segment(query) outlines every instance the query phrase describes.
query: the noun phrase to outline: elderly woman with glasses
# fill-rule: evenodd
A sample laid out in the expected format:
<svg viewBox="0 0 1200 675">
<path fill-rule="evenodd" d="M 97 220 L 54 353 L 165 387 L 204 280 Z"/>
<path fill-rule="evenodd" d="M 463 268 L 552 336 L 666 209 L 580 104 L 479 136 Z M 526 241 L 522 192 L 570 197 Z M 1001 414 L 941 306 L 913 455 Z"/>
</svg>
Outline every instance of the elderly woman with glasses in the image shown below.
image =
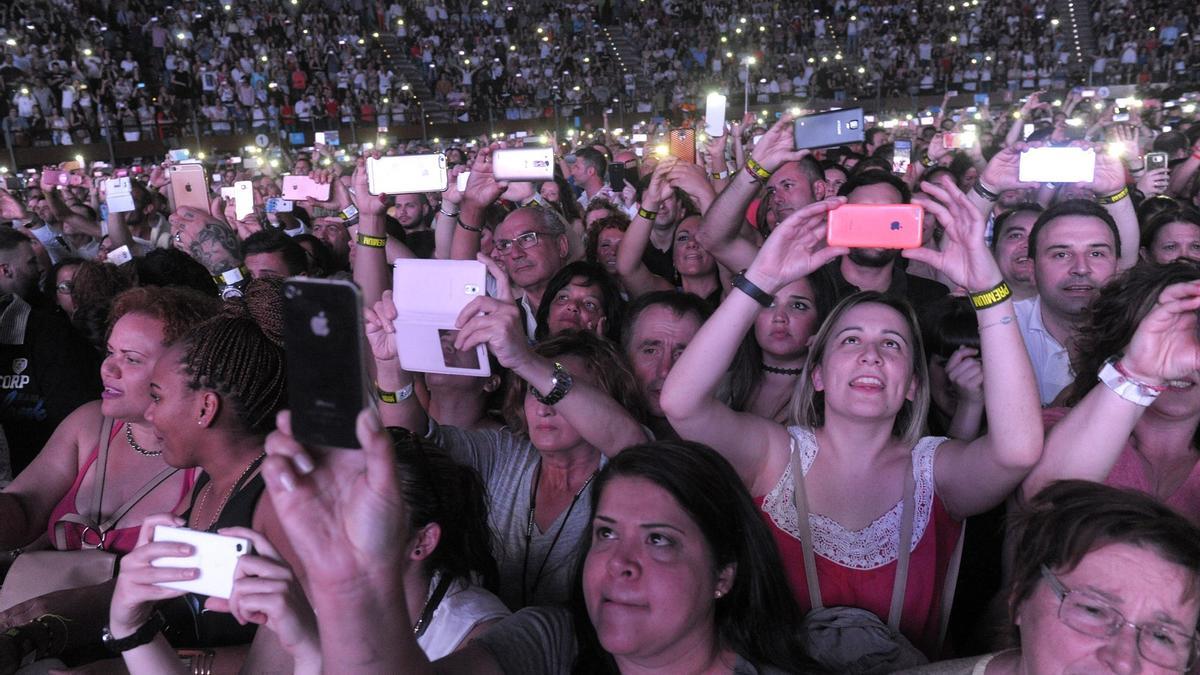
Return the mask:
<svg viewBox="0 0 1200 675">
<path fill-rule="evenodd" d="M 1060 481 L 1043 490 L 1014 521 L 1014 575 L 1008 596 L 1010 615 L 1020 644 L 1017 648 L 989 655 L 935 664 L 904 672 L 913 675 L 1003 675 L 1023 673 L 1139 673 L 1143 675 L 1188 672 L 1197 662 L 1197 627 L 1200 616 L 1200 531 L 1182 516 L 1143 493 L 1113 488 L 1086 481 Z"/>
</svg>

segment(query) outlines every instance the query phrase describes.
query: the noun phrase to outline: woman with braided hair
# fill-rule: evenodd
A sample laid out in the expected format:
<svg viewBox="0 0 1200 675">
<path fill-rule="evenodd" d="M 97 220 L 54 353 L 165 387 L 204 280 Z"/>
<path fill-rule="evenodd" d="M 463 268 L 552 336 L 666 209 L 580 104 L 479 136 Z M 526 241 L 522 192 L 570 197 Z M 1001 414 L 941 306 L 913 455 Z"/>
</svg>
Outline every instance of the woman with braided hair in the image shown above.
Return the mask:
<svg viewBox="0 0 1200 675">
<path fill-rule="evenodd" d="M 252 279 L 243 298 L 228 300 L 219 315 L 201 324 L 159 359 L 151 378 L 151 403 L 145 415 L 163 446 L 163 459 L 173 467 L 202 467 L 187 511 L 171 522 L 201 531 L 216 532 L 229 527 L 246 527 L 261 533 L 290 563 L 292 550 L 279 525 L 259 472 L 265 437 L 274 427 L 275 414 L 286 402 L 285 354 L 282 345 L 282 279 Z M 167 620 L 165 634 L 176 647 L 209 648 L 248 644 L 254 637 L 255 625 L 243 625 L 224 612 L 204 612 L 205 598 L 154 586 L 131 587 L 122 584 L 114 594 L 109 626 L 115 636 L 126 627 L 143 626 L 159 601 L 174 599 L 160 607 Z M 180 570 L 171 579 L 192 578 L 192 570 Z M 225 651 L 217 652 L 217 668 L 227 656 Z M 240 653 L 223 664 L 233 666 Z"/>
</svg>

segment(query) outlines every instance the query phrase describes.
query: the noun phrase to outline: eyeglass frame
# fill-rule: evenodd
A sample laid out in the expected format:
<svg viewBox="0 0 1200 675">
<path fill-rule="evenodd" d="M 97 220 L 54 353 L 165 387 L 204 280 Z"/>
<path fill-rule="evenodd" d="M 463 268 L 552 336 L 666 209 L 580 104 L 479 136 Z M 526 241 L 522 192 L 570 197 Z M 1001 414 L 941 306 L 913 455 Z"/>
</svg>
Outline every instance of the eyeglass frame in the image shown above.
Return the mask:
<svg viewBox="0 0 1200 675">
<path fill-rule="evenodd" d="M 512 239 L 493 239 L 493 247 L 495 251 L 501 255 L 506 256 L 510 255 L 512 248 L 514 244 L 518 246 L 523 250 L 531 250 L 539 245 L 541 237 L 555 237 L 562 236 L 533 230 L 529 230 L 513 237 Z M 521 244 L 522 240 L 531 242 L 527 245 Z"/>
<path fill-rule="evenodd" d="M 1166 668 L 1174 668 L 1178 666 L 1158 663 L 1146 656 L 1142 649 L 1141 642 L 1142 631 L 1146 624 L 1136 624 L 1128 620 L 1121 611 L 1105 602 L 1105 606 L 1119 618 L 1121 622 L 1110 625 L 1110 632 L 1104 636 L 1087 633 L 1066 622 L 1062 617 L 1063 610 L 1067 597 L 1076 591 L 1067 587 L 1044 563 L 1040 568 L 1042 577 L 1059 600 L 1059 605 L 1056 615 L 1061 623 L 1076 632 L 1087 636 L 1112 638 L 1118 635 L 1126 626 L 1133 627 L 1135 631 L 1135 642 L 1139 656 L 1156 665 Z M 1188 672 L 1197 662 L 1197 657 L 1200 653 L 1200 632 L 1195 631 L 1189 636 L 1181 631 L 1176 630 L 1159 622 L 1153 623 L 1190 640 L 1190 654 L 1181 672 Z"/>
</svg>

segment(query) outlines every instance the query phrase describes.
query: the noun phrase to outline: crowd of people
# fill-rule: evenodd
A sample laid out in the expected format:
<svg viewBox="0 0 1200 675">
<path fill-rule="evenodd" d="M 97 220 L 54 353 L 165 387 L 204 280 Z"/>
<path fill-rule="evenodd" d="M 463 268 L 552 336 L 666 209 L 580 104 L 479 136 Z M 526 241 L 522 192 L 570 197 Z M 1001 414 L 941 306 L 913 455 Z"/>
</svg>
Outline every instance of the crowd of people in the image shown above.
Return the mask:
<svg viewBox="0 0 1200 675">
<path fill-rule="evenodd" d="M 322 1 L 301 3 L 276 0 L 218 3 L 180 2 L 171 7 L 134 0 L 39 2 L 21 0 L 0 8 L 0 117 L 14 144 L 72 144 L 196 135 L 415 124 L 425 115 L 425 103 L 447 107 L 458 121 L 542 118 L 614 109 L 664 115 L 694 106 L 709 90 L 748 91 L 755 103 L 775 104 L 807 99 L 894 99 L 952 90 L 971 94 L 1086 85 L 1189 83 L 1200 65 L 1200 16 L 1194 6 L 1174 2 L 1140 3 L 1132 15 L 1127 2 L 1099 2 L 1062 17 L 1054 3 L 1013 1 L 951 4 L 826 2 L 807 6 L 726 1 L 694 8 L 677 2 L 542 3 L 518 7 L 511 3 Z M 380 39 L 391 34 L 399 43 L 396 55 L 382 52 Z M 1079 22 L 1090 22 L 1095 44 L 1080 42 Z M 405 62 L 418 70 L 425 83 L 405 82 Z"/>
<path fill-rule="evenodd" d="M 796 116 L 743 116 L 686 148 L 655 126 L 643 140 L 609 129 L 490 142 L 278 147 L 234 158 L 204 147 L 147 162 L 14 167 L 0 189 L 0 430 L 0 675 L 26 667 L 84 673 L 872 673 L 1193 673 L 1200 656 L 1200 94 L 1179 86 L 1116 99 L 1079 87 L 1003 100 L 949 95 L 940 108 L 864 121 L 863 136 L 832 147 L 796 148 Z M 898 5 L 834 4 L 770 30 L 791 9 L 618 2 L 522 12 L 500 5 L 342 3 L 338 13 L 256 4 L 156 8 L 117 1 L 93 9 L 118 23 L 73 22 L 98 56 L 129 51 L 128 63 L 77 81 L 67 51 L 11 43 L 0 77 L 33 70 L 29 98 L 85 83 L 102 108 L 134 73 L 160 101 L 193 102 L 154 73 L 218 71 L 217 91 L 280 72 L 267 102 L 323 93 L 353 68 L 381 79 L 385 63 L 356 37 L 372 22 L 392 28 L 447 102 L 525 107 L 556 86 L 626 98 L 620 62 L 601 35 L 625 27 L 658 94 L 716 83 L 738 90 L 737 72 L 712 68 L 728 28 L 765 36 L 757 64 L 823 86 L 815 40 L 834 35 L 894 85 L 978 93 L 1024 88 L 1025 70 L 1076 68 L 1062 28 L 1043 23 L 1044 4 L 932 10 L 943 40 Z M 396 323 L 410 300 L 458 293 L 403 273 L 408 260 L 487 273 L 489 291 L 470 300 L 437 342 L 447 367 L 486 353 L 486 377 L 414 368 L 423 351 Z M 1193 58 L 1194 9 L 1159 3 L 1139 8 L 1156 27 L 1154 41 L 1113 25 L 1104 76 L 1125 80 Z M 361 298 L 361 322 L 342 356 L 306 355 L 284 310 L 299 278 Z M 315 444 L 303 434 L 324 394 L 298 387 L 331 367 L 364 392 L 349 449 Z M 446 168 L 445 190 L 373 195 L 369 166 L 386 155 L 438 153 Z M 197 548 L 159 535 L 174 526 L 242 544 L 226 594 L 185 585 L 217 575 L 207 560 L 171 567 Z M 872 243 L 839 247 L 831 223 L 878 207 L 923 218 L 912 248 L 878 247 L 903 234 L 899 216 Z M 1049 148 L 1072 148 L 1095 164 L 1075 181 L 1030 181 L 1023 157 Z M 502 181 L 497 153 L 515 147 L 547 149 L 553 179 Z M 88 2 L 11 4 L 7 35 L 81 13 Z M 713 39 L 671 38 L 649 37 L 673 26 L 714 26 Z M 704 112 L 683 110 L 683 128 L 703 127 Z M 1103 1 L 1093 7 L 1097 24 L 1123 4 Z M 966 74 L 981 55 L 993 84 Z M 123 105 L 156 104 L 135 86 Z M 292 199 L 289 177 L 314 188 Z M 504 41 L 514 31 L 547 40 Z"/>
</svg>

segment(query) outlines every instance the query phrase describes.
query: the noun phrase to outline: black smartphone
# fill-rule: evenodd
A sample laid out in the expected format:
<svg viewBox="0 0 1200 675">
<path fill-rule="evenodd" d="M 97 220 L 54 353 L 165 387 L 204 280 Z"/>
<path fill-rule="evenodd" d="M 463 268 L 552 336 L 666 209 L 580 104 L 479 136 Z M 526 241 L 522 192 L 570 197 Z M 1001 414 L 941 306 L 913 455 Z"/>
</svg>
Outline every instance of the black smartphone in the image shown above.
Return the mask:
<svg viewBox="0 0 1200 675">
<path fill-rule="evenodd" d="M 795 149 L 805 149 L 829 147 L 853 143 L 860 143 L 865 140 L 864 115 L 862 108 L 852 108 L 818 113 L 796 118 L 794 124 Z"/>
<path fill-rule="evenodd" d="M 1168 164 L 1168 155 L 1164 152 L 1151 152 L 1146 154 L 1145 158 L 1146 169 L 1150 171 L 1163 168 L 1167 168 Z"/>
<path fill-rule="evenodd" d="M 292 429 L 297 440 L 306 445 L 345 448 L 361 448 L 355 433 L 357 415 L 368 403 L 361 293 L 352 282 L 294 277 L 284 282 L 284 339 L 287 356 L 289 406 L 291 410 Z"/>
<path fill-rule="evenodd" d="M 608 176 L 608 182 L 611 188 L 614 192 L 619 193 L 625 188 L 625 171 L 626 167 L 622 164 L 616 163 L 610 163 L 607 170 Z"/>
</svg>

